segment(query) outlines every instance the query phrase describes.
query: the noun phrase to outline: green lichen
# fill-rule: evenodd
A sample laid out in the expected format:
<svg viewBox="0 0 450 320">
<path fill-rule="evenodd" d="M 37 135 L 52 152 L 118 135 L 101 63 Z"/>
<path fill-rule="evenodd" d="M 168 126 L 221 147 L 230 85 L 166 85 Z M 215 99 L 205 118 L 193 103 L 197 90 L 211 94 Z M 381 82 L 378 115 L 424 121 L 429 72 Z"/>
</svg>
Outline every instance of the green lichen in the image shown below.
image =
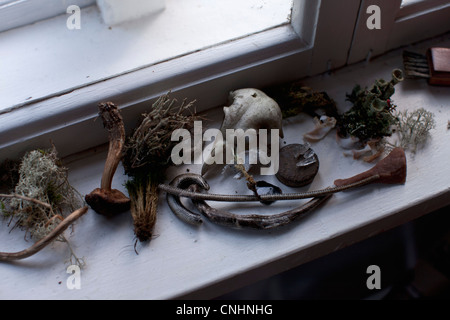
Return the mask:
<svg viewBox="0 0 450 320">
<path fill-rule="evenodd" d="M 352 136 L 357 138 L 364 143 L 371 140 L 381 139 L 392 134 L 392 126 L 397 123 L 397 119 L 394 113 L 396 106 L 391 99 L 392 95 L 396 92 L 394 86 L 398 83 L 403 80 L 403 74 L 401 70 L 395 69 L 392 73 L 392 79 L 388 82 L 383 79 L 376 80 L 371 88 L 363 88 L 359 85 L 355 85 L 351 93 L 347 95 L 347 100 L 352 103 L 352 107 L 339 118 L 338 127 L 338 131 L 341 136 Z"/>
</svg>

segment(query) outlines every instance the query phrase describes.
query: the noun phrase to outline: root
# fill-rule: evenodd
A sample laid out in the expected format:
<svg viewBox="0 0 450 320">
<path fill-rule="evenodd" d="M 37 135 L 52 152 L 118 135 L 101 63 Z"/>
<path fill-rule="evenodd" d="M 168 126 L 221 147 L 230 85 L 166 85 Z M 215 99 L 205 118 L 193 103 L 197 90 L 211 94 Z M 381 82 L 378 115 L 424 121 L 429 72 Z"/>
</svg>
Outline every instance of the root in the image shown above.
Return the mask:
<svg viewBox="0 0 450 320">
<path fill-rule="evenodd" d="M 88 207 L 83 207 L 73 212 L 60 223 L 46 236 L 34 244 L 30 247 L 21 251 L 13 253 L 0 252 L 0 261 L 9 262 L 24 259 L 29 257 L 37 253 L 44 248 L 53 241 L 59 236 L 74 222 L 88 211 Z"/>
</svg>

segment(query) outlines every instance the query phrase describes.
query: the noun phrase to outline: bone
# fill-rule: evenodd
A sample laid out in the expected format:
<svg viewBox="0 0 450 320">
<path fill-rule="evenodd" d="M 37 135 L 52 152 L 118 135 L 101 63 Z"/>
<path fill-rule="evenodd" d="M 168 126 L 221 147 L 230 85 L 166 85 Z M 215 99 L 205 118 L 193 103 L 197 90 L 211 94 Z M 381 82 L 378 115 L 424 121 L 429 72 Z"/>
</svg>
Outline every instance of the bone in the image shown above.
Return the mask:
<svg viewBox="0 0 450 320">
<path fill-rule="evenodd" d="M 315 128 L 311 131 L 305 134 L 304 137 L 307 141 L 314 142 L 318 141 L 324 138 L 336 125 L 337 121 L 335 118 L 326 116 L 325 115 L 320 117 L 320 119 L 316 117 L 314 119 Z"/>
<path fill-rule="evenodd" d="M 225 129 L 243 129 L 244 131 L 248 129 L 279 129 L 280 137 L 284 138 L 282 127 L 282 115 L 279 106 L 275 101 L 260 90 L 252 88 L 243 88 L 231 92 L 229 98 L 231 105 L 223 108 L 225 116 L 220 130 L 225 134 Z"/>
<path fill-rule="evenodd" d="M 264 129 L 268 130 L 268 137 L 267 141 L 269 145 L 272 138 L 269 138 L 272 129 L 278 129 L 280 138 L 284 137 L 282 125 L 282 115 L 281 110 L 277 102 L 260 90 L 252 88 L 246 88 L 233 91 L 229 94 L 230 105 L 223 108 L 224 114 L 224 118 L 220 130 L 225 140 L 227 128 L 232 130 L 242 129 L 244 132 L 250 129 L 255 129 L 257 133 L 259 129 Z M 214 153 L 211 153 L 207 159 L 205 159 L 202 169 L 202 175 L 209 171 L 211 161 L 214 157 Z M 226 145 L 232 143 L 234 146 L 234 141 L 219 141 L 213 145 L 213 151 L 217 148 L 225 148 Z"/>
</svg>

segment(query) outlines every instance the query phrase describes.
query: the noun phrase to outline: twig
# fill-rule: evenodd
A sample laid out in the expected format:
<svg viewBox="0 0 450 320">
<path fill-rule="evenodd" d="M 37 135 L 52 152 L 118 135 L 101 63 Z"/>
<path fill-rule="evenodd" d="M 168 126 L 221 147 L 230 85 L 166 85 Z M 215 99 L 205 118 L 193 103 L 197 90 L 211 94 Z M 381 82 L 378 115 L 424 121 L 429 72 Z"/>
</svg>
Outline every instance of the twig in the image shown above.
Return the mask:
<svg viewBox="0 0 450 320">
<path fill-rule="evenodd" d="M 38 241 L 30 247 L 21 251 L 13 253 L 0 252 L 0 261 L 9 262 L 26 258 L 31 256 L 37 253 L 49 244 L 59 236 L 63 232 L 74 222 L 88 211 L 88 207 L 83 207 L 73 212 L 68 216 L 60 223 L 45 237 Z"/>
<path fill-rule="evenodd" d="M 0 194 L 0 198 L 17 198 L 22 200 L 29 201 L 34 203 L 45 207 L 49 209 L 52 209 L 52 206 L 49 204 L 33 198 L 31 198 L 17 194 Z"/>
</svg>

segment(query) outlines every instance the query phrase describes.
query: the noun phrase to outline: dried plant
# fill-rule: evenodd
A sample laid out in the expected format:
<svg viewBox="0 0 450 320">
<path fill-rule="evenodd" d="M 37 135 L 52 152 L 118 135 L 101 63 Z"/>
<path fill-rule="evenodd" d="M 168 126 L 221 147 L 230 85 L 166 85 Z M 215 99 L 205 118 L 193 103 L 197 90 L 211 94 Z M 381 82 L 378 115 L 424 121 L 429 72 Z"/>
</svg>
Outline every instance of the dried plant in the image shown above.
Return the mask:
<svg viewBox="0 0 450 320">
<path fill-rule="evenodd" d="M 396 124 L 396 132 L 398 136 L 398 141 L 393 145 L 398 146 L 415 153 L 417 149 L 425 143 L 429 136 L 429 131 L 436 127 L 433 113 L 423 108 L 421 108 L 411 111 L 406 110 L 402 112 L 398 112 L 396 116 L 398 120 Z"/>
<path fill-rule="evenodd" d="M 30 238 L 40 241 L 51 234 L 56 227 L 63 221 L 66 216 L 82 206 L 82 197 L 69 183 L 67 177 L 67 169 L 61 166 L 55 148 L 48 150 L 35 150 L 27 153 L 21 160 L 18 172 L 18 181 L 14 188 L 14 193 L 10 195 L 0 195 L 5 200 L 1 202 L 2 210 L 4 216 L 10 218 L 10 223 L 14 221 L 13 227 L 19 227 L 25 229 Z M 62 234 L 57 234 L 56 240 L 67 242 Z M 73 253 L 69 246 L 72 255 L 80 265 L 81 261 Z"/>
<path fill-rule="evenodd" d="M 122 161 L 126 174 L 131 178 L 126 184 L 131 201 L 131 211 L 134 223 L 134 231 L 138 240 L 142 242 L 151 239 L 156 220 L 158 197 L 157 187 L 163 181 L 166 168 L 171 164 L 171 151 L 175 143 L 171 139 L 173 131 L 177 129 L 192 129 L 194 122 L 198 117 L 190 110 L 195 101 L 188 103 L 184 100 L 181 105 L 176 106 L 177 100 L 169 98 L 169 93 L 158 98 L 148 113 L 144 114 L 141 123 L 127 140 L 124 149 L 124 155 Z"/>
<path fill-rule="evenodd" d="M 338 124 L 338 131 L 341 137 L 352 136 L 358 138 L 361 142 L 366 143 L 371 140 L 381 139 L 392 134 L 392 126 L 397 122 L 394 113 L 396 106 L 390 98 L 395 92 L 394 86 L 403 80 L 403 72 L 398 69 L 394 69 L 392 73 L 392 78 L 389 82 L 382 79 L 376 80 L 371 88 L 363 88 L 359 85 L 355 86 L 350 94 L 347 94 L 347 100 L 353 104 L 349 110 L 340 116 Z"/>
</svg>

